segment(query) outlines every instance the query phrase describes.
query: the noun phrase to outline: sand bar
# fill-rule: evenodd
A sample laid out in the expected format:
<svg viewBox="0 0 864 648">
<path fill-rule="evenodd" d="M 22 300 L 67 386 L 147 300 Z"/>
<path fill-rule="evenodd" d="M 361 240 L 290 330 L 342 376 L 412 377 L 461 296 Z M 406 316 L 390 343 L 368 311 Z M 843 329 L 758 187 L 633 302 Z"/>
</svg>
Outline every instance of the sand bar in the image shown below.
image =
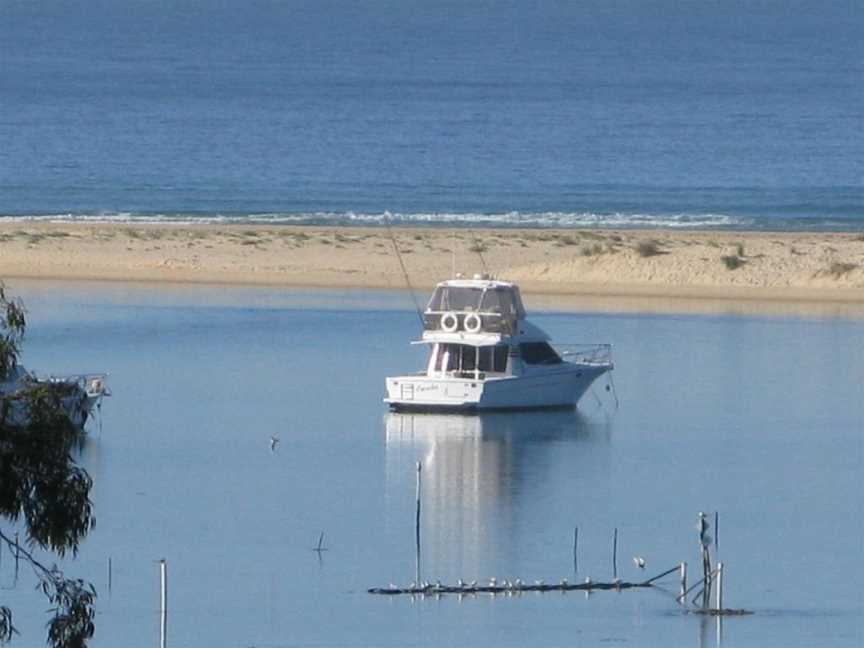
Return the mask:
<svg viewBox="0 0 864 648">
<path fill-rule="evenodd" d="M 659 310 L 675 310 L 686 301 L 756 304 L 836 305 L 843 311 L 864 312 L 864 234 L 627 230 L 550 230 L 394 228 L 393 234 L 413 286 L 425 293 L 435 282 L 451 276 L 455 258 L 456 271 L 468 275 L 484 271 L 519 282 L 525 293 L 551 300 L 562 298 L 596 305 L 611 301 L 638 310 L 655 310 L 650 304 L 667 304 Z M 60 223 L 0 222 L 0 279 L 16 278 L 241 284 L 301 287 L 404 289 L 406 284 L 387 228 L 286 226 Z M 707 310 L 724 310 L 716 305 Z"/>
</svg>

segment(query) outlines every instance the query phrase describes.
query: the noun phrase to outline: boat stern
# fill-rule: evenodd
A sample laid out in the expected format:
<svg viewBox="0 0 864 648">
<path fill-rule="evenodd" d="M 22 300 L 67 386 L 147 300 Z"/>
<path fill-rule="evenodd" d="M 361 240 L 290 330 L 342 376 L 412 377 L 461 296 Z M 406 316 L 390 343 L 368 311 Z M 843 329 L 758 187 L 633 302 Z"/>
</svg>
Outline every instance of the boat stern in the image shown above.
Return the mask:
<svg viewBox="0 0 864 648">
<path fill-rule="evenodd" d="M 422 375 L 405 375 L 385 378 L 387 395 L 384 400 L 393 410 L 408 410 L 441 409 L 464 410 L 477 408 L 481 401 L 484 389 L 484 382 L 479 380 L 446 378 L 440 379 Z"/>
</svg>

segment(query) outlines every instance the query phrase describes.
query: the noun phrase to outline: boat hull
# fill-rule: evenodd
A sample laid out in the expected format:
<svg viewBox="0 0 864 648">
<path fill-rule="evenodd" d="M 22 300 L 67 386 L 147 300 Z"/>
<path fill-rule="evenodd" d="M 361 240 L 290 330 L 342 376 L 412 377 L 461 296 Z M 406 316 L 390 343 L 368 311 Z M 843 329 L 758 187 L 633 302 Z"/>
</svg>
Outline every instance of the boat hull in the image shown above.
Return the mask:
<svg viewBox="0 0 864 648">
<path fill-rule="evenodd" d="M 42 384 L 60 385 L 65 394 L 59 398 L 60 409 L 74 427 L 83 430 L 104 397 L 109 394 L 104 382 L 105 374 L 91 374 L 61 378 L 50 378 L 43 381 L 32 379 L 28 381 L 22 380 L 0 384 L 0 424 L 15 427 L 25 427 L 30 421 L 28 410 L 28 392 Z"/>
<path fill-rule="evenodd" d="M 450 377 L 439 378 L 422 375 L 411 375 L 391 377 L 386 379 L 387 395 L 385 401 L 394 411 L 456 411 L 573 408 L 597 378 L 611 369 L 612 364 L 587 364 L 561 363 L 567 365 L 555 370 L 532 375 L 510 376 L 480 380 L 462 379 Z"/>
</svg>

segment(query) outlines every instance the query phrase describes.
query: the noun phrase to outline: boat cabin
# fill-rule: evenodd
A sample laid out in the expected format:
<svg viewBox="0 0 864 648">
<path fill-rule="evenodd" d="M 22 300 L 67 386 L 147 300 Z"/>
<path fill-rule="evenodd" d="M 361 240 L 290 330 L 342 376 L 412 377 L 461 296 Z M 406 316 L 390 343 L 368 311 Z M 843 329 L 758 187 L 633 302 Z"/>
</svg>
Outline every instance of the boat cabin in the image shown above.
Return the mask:
<svg viewBox="0 0 864 648">
<path fill-rule="evenodd" d="M 510 283 L 492 280 L 479 275 L 470 280 L 460 279 L 443 282 L 437 286 L 428 304 L 423 317 L 425 330 L 430 331 L 440 330 L 448 333 L 463 331 L 471 333 L 486 332 L 512 334 L 517 330 L 516 321 L 525 318 L 525 313 L 518 287 Z"/>
<path fill-rule="evenodd" d="M 516 344 L 503 343 L 481 346 L 468 344 L 439 342 L 432 345 L 426 373 L 430 377 L 452 377 L 479 380 L 494 376 L 517 375 L 524 373 L 524 366 L 561 364 L 562 358 L 547 341 L 529 341 Z"/>
</svg>

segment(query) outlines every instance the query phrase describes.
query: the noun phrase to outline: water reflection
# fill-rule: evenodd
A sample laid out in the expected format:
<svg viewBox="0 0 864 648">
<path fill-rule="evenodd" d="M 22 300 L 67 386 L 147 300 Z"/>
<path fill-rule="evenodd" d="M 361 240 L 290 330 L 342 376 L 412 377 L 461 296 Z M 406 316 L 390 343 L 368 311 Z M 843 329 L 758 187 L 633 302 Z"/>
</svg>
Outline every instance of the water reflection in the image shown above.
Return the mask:
<svg viewBox="0 0 864 648">
<path fill-rule="evenodd" d="M 722 645 L 723 641 L 723 616 L 717 616 L 701 615 L 699 626 L 698 648 L 710 648 L 714 646 L 718 647 Z"/>
<path fill-rule="evenodd" d="M 560 524 L 561 510 L 549 502 L 549 489 L 573 492 L 574 479 L 595 479 L 594 489 L 607 479 L 609 423 L 592 420 L 573 410 L 567 411 L 458 415 L 391 413 L 386 414 L 386 463 L 388 500 L 401 509 L 411 497 L 414 461 L 423 462 L 423 559 L 428 573 L 462 576 L 497 568 L 495 563 L 512 564 L 530 541 L 529 536 L 544 516 Z"/>
</svg>

